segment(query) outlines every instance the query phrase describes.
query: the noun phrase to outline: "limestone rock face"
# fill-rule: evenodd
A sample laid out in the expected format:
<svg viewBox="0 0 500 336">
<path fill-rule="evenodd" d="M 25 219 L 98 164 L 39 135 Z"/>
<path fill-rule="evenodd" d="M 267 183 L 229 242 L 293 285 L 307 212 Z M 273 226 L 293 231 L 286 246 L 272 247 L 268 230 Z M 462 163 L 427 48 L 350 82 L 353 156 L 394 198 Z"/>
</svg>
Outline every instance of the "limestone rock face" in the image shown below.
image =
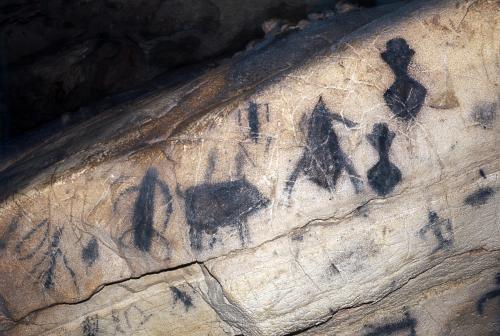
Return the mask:
<svg viewBox="0 0 500 336">
<path fill-rule="evenodd" d="M 500 331 L 498 296 L 500 292 L 499 151 L 498 93 L 499 77 L 498 2 L 481 0 L 469 2 L 416 2 L 391 13 L 389 8 L 357 15 L 357 22 L 338 30 L 337 21 L 318 22 L 300 31 L 290 32 L 177 89 L 163 90 L 101 115 L 3 165 L 0 217 L 0 264 L 3 271 L 0 281 L 0 325 L 5 335 L 497 335 Z"/>
<path fill-rule="evenodd" d="M 26 130 L 92 103 L 106 96 L 134 88 L 170 69 L 214 57 L 243 48 L 248 41 L 259 36 L 261 23 L 273 17 L 296 21 L 310 12 L 334 6 L 335 2 L 295 0 L 257 0 L 236 2 L 220 0 L 142 0 L 138 1 L 108 0 L 39 1 L 5 0 L 0 5 L 0 80 L 5 80 L 6 100 L 12 115 L 11 120 L 13 130 Z M 82 109 L 79 114 L 89 113 Z M 163 80 L 170 83 L 170 77 Z"/>
</svg>

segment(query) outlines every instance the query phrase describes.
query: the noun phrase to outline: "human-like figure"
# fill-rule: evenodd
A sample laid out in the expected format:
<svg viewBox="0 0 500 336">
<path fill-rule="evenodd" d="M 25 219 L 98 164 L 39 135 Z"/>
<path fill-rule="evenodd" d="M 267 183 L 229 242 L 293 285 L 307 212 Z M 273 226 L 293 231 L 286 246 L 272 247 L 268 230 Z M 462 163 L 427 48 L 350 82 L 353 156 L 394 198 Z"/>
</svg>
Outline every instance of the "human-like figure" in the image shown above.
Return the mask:
<svg viewBox="0 0 500 336">
<path fill-rule="evenodd" d="M 289 196 L 290 196 L 297 179 L 301 173 L 305 173 L 309 180 L 322 188 L 332 191 L 335 190 L 337 181 L 342 171 L 346 171 L 357 193 L 363 189 L 363 184 L 351 161 L 343 151 L 340 145 L 338 137 L 333 127 L 334 120 L 342 123 L 348 127 L 355 127 L 357 124 L 337 114 L 331 112 L 324 103 L 322 97 L 320 97 L 308 121 L 308 131 L 305 151 L 288 180 L 285 189 Z"/>
<path fill-rule="evenodd" d="M 381 54 L 382 59 L 390 66 L 394 73 L 395 77 L 395 81 L 389 89 L 384 94 L 384 98 L 387 105 L 396 116 L 398 118 L 408 122 L 414 119 L 421 109 L 424 102 L 427 91 L 424 86 L 408 75 L 408 67 L 415 51 L 409 47 L 405 39 L 400 38 L 396 38 L 388 41 L 386 45 L 388 49 Z"/>
<path fill-rule="evenodd" d="M 389 149 L 395 136 L 394 132 L 390 131 L 386 123 L 378 123 L 373 126 L 373 130 L 371 134 L 367 135 L 367 138 L 370 143 L 377 151 L 379 155 L 379 161 L 371 168 L 367 172 L 368 181 L 373 190 L 380 196 L 384 196 L 392 192 L 395 186 L 400 182 L 402 177 L 399 169 L 389 160 Z"/>
</svg>

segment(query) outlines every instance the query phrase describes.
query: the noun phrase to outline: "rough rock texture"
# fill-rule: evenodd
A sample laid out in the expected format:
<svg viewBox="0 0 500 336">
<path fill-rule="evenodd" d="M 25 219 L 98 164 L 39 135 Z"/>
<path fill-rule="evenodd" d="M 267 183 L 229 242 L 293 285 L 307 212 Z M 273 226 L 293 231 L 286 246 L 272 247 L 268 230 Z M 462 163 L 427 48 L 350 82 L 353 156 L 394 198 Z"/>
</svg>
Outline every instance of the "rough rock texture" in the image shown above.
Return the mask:
<svg viewBox="0 0 500 336">
<path fill-rule="evenodd" d="M 132 88 L 174 67 L 199 61 L 241 48 L 252 39 L 260 36 L 260 26 L 265 20 L 275 17 L 297 21 L 306 17 L 309 12 L 334 7 L 336 1 L 272 0 L 231 1 L 221 0 L 142 0 L 138 1 L 106 0 L 39 1 L 4 0 L 0 5 L 0 80 L 4 81 L 5 97 L 11 116 L 11 131 L 15 133 L 31 129 L 64 113 L 71 112 L 108 95 Z"/>
<path fill-rule="evenodd" d="M 1 179 L 3 201 L 0 208 L 1 326 L 5 335 L 161 335 L 165 334 L 236 335 L 497 335 L 500 331 L 498 296 L 500 292 L 499 152 L 498 91 L 499 80 L 498 1 L 470 1 L 416 2 L 354 30 L 389 8 L 358 15 L 356 22 L 339 31 L 337 20 L 321 22 L 287 33 L 180 88 L 158 92 L 104 114 L 5 163 Z"/>
</svg>

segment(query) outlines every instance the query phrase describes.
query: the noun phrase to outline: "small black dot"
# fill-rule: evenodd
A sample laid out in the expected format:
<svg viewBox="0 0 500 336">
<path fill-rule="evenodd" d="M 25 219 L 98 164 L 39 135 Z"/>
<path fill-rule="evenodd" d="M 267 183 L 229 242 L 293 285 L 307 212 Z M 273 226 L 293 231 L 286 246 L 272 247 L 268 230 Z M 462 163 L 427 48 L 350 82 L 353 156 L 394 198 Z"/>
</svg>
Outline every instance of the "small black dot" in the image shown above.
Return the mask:
<svg viewBox="0 0 500 336">
<path fill-rule="evenodd" d="M 486 178 L 486 175 L 483 169 L 479 169 L 479 173 L 482 178 Z"/>
</svg>

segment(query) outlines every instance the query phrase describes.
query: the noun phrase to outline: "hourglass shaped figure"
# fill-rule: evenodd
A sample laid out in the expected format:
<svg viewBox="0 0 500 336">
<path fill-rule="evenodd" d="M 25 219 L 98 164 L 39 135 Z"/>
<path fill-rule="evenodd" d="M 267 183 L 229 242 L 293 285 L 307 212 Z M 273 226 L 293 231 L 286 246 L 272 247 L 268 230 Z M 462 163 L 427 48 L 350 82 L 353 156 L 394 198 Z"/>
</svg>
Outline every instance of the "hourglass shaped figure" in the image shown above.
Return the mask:
<svg viewBox="0 0 500 336">
<path fill-rule="evenodd" d="M 424 102 L 427 91 L 424 86 L 409 76 L 408 71 L 408 66 L 415 52 L 410 48 L 405 40 L 401 38 L 390 39 L 386 44 L 387 50 L 380 54 L 382 58 L 391 68 L 395 75 L 395 81 L 389 89 L 385 92 L 384 97 L 386 103 L 391 110 L 398 118 L 408 122 L 414 119 L 420 110 Z"/>
<path fill-rule="evenodd" d="M 389 151 L 392 141 L 395 136 L 394 132 L 390 131 L 386 123 L 378 123 L 373 126 L 373 130 L 371 134 L 367 135 L 367 138 L 371 145 L 378 151 L 379 157 L 379 161 L 370 169 L 368 171 L 367 175 L 369 184 L 380 196 L 384 196 L 390 193 L 401 180 L 401 172 L 389 159 Z"/>
</svg>

